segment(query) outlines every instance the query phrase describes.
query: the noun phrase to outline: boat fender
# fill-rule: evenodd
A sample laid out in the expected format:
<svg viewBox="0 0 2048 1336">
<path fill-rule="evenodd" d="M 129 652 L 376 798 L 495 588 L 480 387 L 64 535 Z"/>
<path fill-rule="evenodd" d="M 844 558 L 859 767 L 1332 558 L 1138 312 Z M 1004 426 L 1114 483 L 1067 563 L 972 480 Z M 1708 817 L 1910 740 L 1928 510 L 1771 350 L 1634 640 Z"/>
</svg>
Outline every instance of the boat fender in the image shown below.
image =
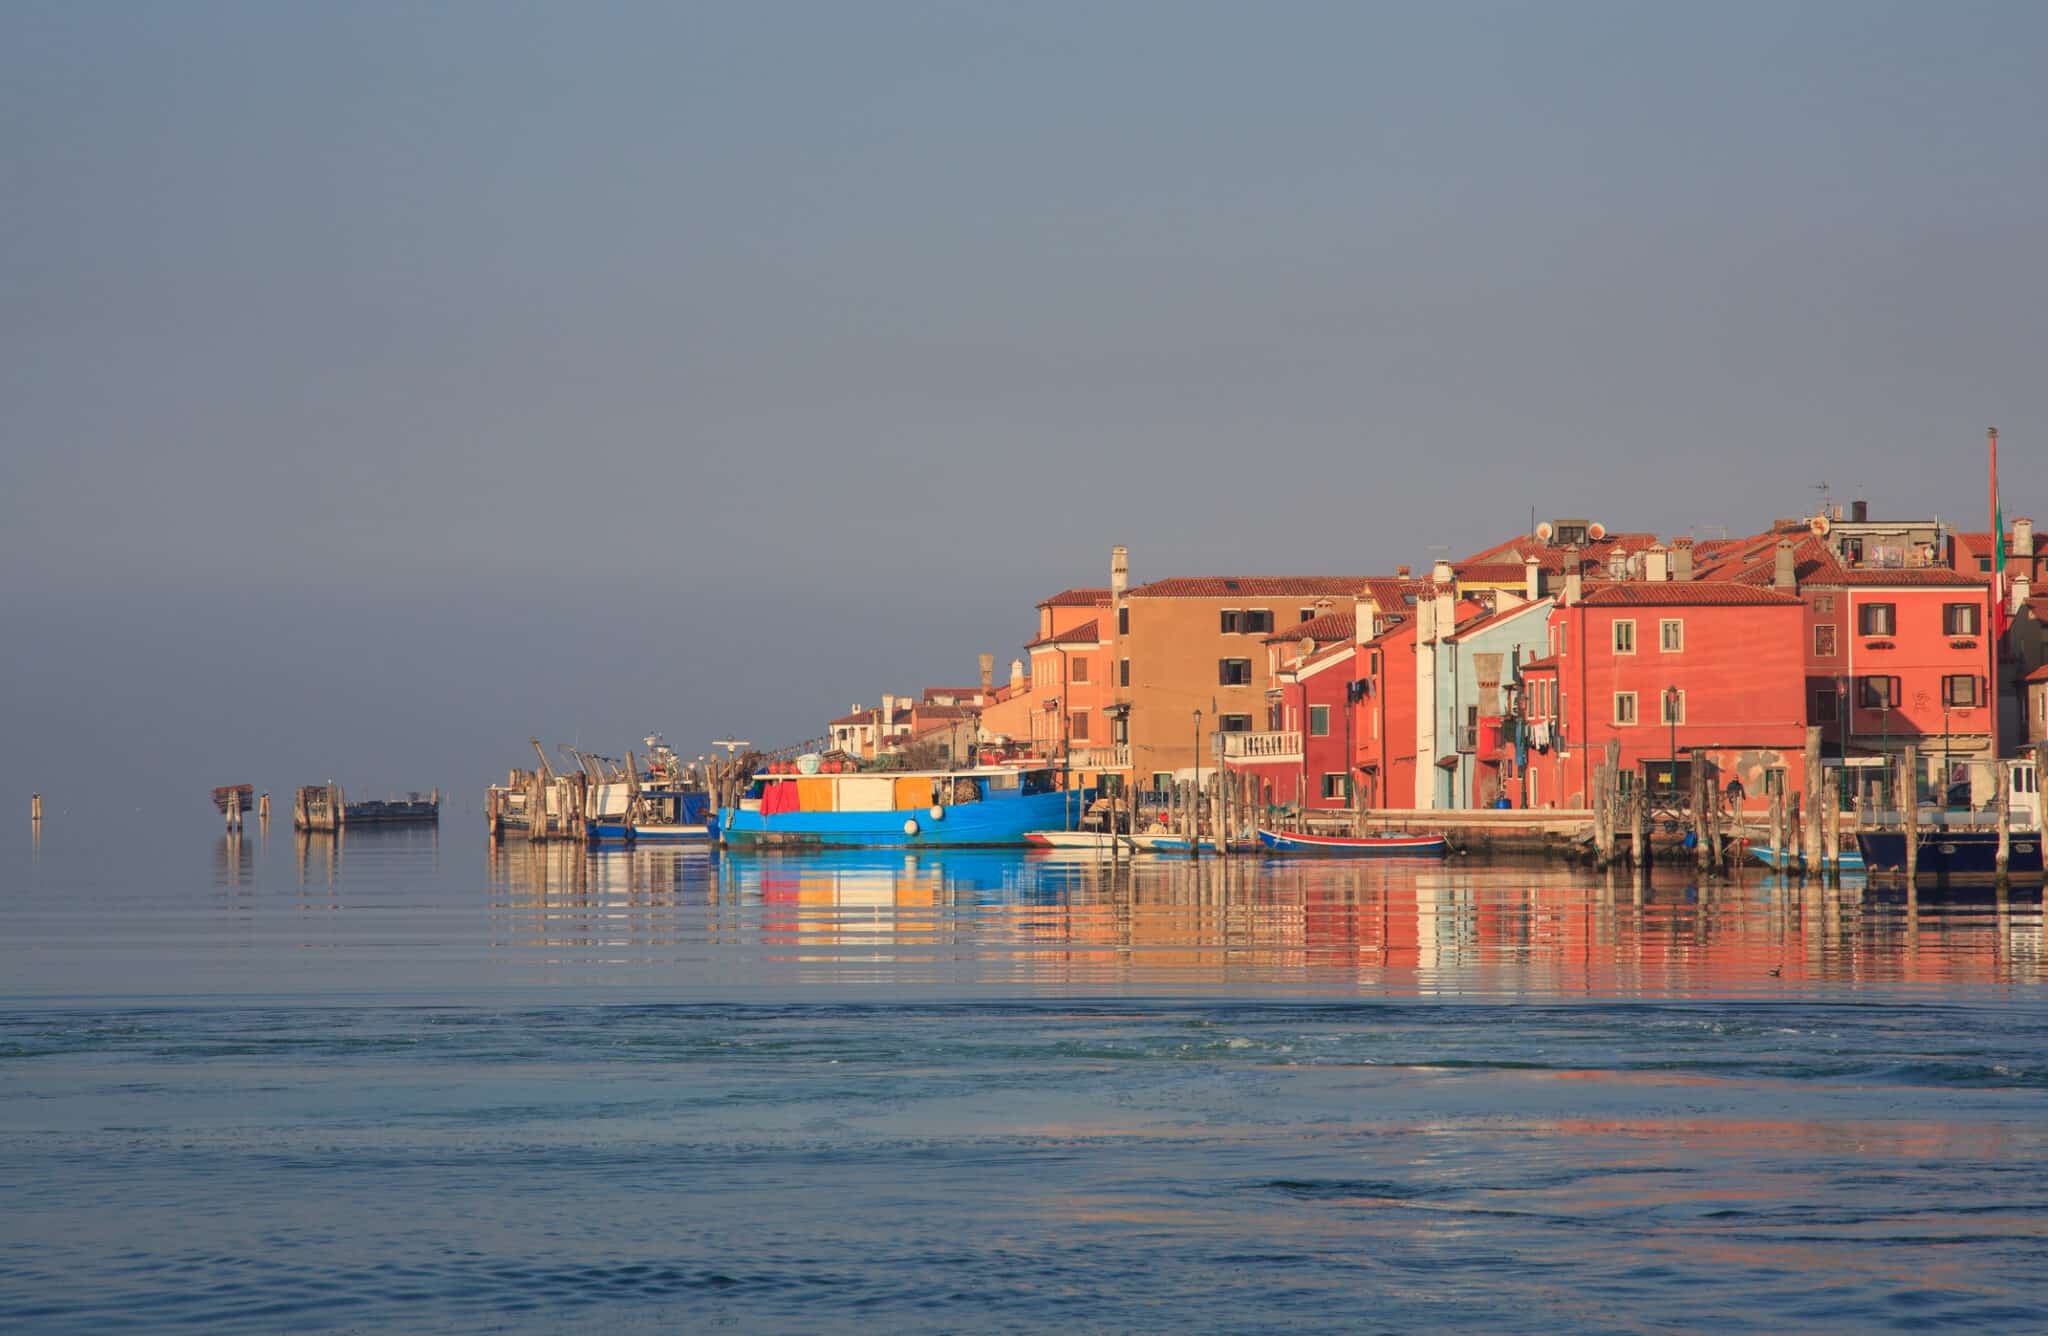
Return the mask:
<svg viewBox="0 0 2048 1336">
<path fill-rule="evenodd" d="M 915 818 L 910 818 L 905 821 L 903 825 L 904 833 L 908 836 L 914 836 L 919 833 L 919 824 Z"/>
<path fill-rule="evenodd" d="M 929 808 L 929 815 L 932 820 L 936 821 L 943 820 L 944 816 L 944 810 L 942 806 L 935 804 Z"/>
</svg>

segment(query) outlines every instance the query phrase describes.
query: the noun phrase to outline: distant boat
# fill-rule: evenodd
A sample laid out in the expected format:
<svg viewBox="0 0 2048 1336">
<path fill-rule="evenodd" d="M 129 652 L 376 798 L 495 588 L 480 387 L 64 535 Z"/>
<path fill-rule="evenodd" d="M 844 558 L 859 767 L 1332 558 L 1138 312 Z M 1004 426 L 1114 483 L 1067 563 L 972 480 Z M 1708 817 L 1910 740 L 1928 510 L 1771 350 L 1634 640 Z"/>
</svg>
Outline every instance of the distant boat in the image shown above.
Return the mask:
<svg viewBox="0 0 2048 1336">
<path fill-rule="evenodd" d="M 644 739 L 649 750 L 647 767 L 633 783 L 616 777 L 591 784 L 586 798 L 585 837 L 589 843 L 647 842 L 652 843 L 709 843 L 716 838 L 716 820 L 710 807 L 710 794 L 690 778 L 691 773 L 657 732 Z"/>
<path fill-rule="evenodd" d="M 1260 844 L 1272 852 L 1279 853 L 1356 857 L 1377 856 L 1444 857 L 1448 851 L 1448 841 L 1441 835 L 1336 836 L 1276 831 L 1260 828 L 1257 833 Z"/>
<path fill-rule="evenodd" d="M 1043 767 L 989 767 L 967 770 L 756 775 L 737 806 L 723 815 L 721 830 L 727 845 L 740 848 L 782 847 L 907 848 L 954 846 L 1029 846 L 1029 833 L 1059 827 L 1077 802 L 1084 810 L 1094 791 L 1059 789 L 1055 770 Z"/>
<path fill-rule="evenodd" d="M 1204 838 L 1193 844 L 1183 835 L 1167 833 L 1139 833 L 1128 837 L 1140 852 L 1187 854 L 1193 852 L 1211 856 L 1219 851 L 1214 838 Z M 1228 845 L 1228 852 L 1255 852 L 1259 846 L 1254 840 L 1236 840 Z"/>
<path fill-rule="evenodd" d="M 299 787 L 294 794 L 294 827 L 303 831 L 334 831 L 350 827 L 438 824 L 439 814 L 438 788 L 425 797 L 416 791 L 402 799 L 347 802 L 341 785 L 331 784 Z"/>
</svg>

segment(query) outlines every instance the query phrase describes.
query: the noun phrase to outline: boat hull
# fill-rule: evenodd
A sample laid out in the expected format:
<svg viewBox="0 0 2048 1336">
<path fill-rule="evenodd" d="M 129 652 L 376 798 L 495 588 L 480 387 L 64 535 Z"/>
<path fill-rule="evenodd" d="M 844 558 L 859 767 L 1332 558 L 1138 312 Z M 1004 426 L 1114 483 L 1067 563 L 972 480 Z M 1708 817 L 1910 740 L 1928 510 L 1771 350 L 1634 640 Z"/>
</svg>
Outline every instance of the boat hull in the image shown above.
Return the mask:
<svg viewBox="0 0 2048 1336">
<path fill-rule="evenodd" d="M 1362 837 L 1328 836 L 1267 830 L 1262 827 L 1258 832 L 1259 843 L 1269 851 L 1277 853 L 1349 857 L 1403 857 L 1442 858 L 1448 853 L 1448 841 L 1442 836 L 1376 836 Z"/>
<path fill-rule="evenodd" d="M 741 808 L 728 812 L 721 833 L 728 846 L 736 848 L 908 848 L 939 847 L 1030 847 L 1029 833 L 1058 827 L 1075 804 L 1076 793 L 1057 791 L 942 806 L 936 820 L 928 808 L 851 812 L 783 812 L 766 815 Z"/>
<path fill-rule="evenodd" d="M 1932 879 L 1996 877 L 1996 831 L 1929 829 L 1918 832 L 1917 875 Z M 1898 830 L 1858 832 L 1868 871 L 1883 873 L 1903 873 L 1905 866 L 1905 833 Z M 2042 836 L 2030 831 L 2010 834 L 2008 876 L 2039 878 L 2043 871 Z"/>
<path fill-rule="evenodd" d="M 630 826 L 622 821 L 594 821 L 585 826 L 587 842 L 600 844 L 647 843 L 708 843 L 716 838 L 714 827 L 709 822 L 693 824 L 661 824 L 637 823 Z"/>
<path fill-rule="evenodd" d="M 1802 854 L 1788 850 L 1781 851 L 1762 846 L 1752 846 L 1749 851 L 1752 857 L 1765 866 L 1780 870 L 1803 870 L 1806 862 Z M 1838 870 L 1844 872 L 1860 872 L 1866 870 L 1865 859 L 1859 851 L 1843 850 L 1838 861 Z"/>
</svg>

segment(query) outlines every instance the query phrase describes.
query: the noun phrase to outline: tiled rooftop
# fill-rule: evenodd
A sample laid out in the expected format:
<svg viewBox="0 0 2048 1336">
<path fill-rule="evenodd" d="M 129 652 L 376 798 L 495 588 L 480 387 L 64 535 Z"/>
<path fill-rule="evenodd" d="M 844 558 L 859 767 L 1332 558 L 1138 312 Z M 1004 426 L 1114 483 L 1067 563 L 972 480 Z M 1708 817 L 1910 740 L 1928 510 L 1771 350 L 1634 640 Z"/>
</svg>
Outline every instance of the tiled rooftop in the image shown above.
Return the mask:
<svg viewBox="0 0 2048 1336">
<path fill-rule="evenodd" d="M 1131 589 L 1130 597 L 1199 597 L 1212 598 L 1235 597 L 1270 598 L 1305 597 L 1338 597 L 1354 595 L 1364 585 L 1366 576 L 1313 576 L 1267 577 L 1241 576 L 1237 577 L 1174 577 L 1153 582 Z"/>
</svg>

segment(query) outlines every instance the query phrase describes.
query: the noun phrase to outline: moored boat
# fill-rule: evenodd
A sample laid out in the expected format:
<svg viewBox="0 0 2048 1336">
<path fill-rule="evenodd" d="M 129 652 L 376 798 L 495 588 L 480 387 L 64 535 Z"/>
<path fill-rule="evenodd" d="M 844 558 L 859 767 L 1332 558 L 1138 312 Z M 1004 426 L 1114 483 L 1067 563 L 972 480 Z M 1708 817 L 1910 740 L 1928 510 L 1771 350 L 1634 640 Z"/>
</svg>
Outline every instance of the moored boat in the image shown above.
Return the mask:
<svg viewBox="0 0 2048 1336">
<path fill-rule="evenodd" d="M 1441 835 L 1392 834 L 1373 836 L 1338 836 L 1278 831 L 1261 828 L 1257 831 L 1259 842 L 1266 850 L 1277 853 L 1362 857 L 1369 856 L 1399 856 L 1440 858 L 1448 854 L 1448 841 Z"/>
<path fill-rule="evenodd" d="M 1916 876 L 1935 881 L 1951 879 L 1990 879 L 1996 876 L 1997 831 L 1930 826 L 1917 831 Z M 1904 873 L 1907 836 L 1902 829 L 1859 831 L 1867 869 L 1875 873 Z M 2043 872 L 2042 835 L 2034 831 L 2012 831 L 2009 836 L 2008 877 L 2039 878 Z"/>
<path fill-rule="evenodd" d="M 659 843 L 710 843 L 717 835 L 709 795 L 657 733 L 643 740 L 649 751 L 646 769 L 635 778 L 608 778 L 589 786 L 584 836 L 590 843 L 642 842 Z"/>
<path fill-rule="evenodd" d="M 1029 846 L 1028 833 L 1060 829 L 1093 798 L 1092 790 L 1063 790 L 1057 787 L 1057 772 L 1049 767 L 996 767 L 965 770 L 756 775 L 737 806 L 724 814 L 720 830 L 729 847 L 787 847 L 909 848 L 943 846 Z"/>
<path fill-rule="evenodd" d="M 1802 854 L 1794 850 L 1777 850 L 1764 845 L 1750 845 L 1749 850 L 1751 856 L 1764 865 L 1779 870 L 1804 870 L 1805 860 Z M 1861 872 L 1867 868 L 1862 852 L 1852 849 L 1843 849 L 1838 860 L 1838 870 L 1845 872 Z"/>
</svg>

